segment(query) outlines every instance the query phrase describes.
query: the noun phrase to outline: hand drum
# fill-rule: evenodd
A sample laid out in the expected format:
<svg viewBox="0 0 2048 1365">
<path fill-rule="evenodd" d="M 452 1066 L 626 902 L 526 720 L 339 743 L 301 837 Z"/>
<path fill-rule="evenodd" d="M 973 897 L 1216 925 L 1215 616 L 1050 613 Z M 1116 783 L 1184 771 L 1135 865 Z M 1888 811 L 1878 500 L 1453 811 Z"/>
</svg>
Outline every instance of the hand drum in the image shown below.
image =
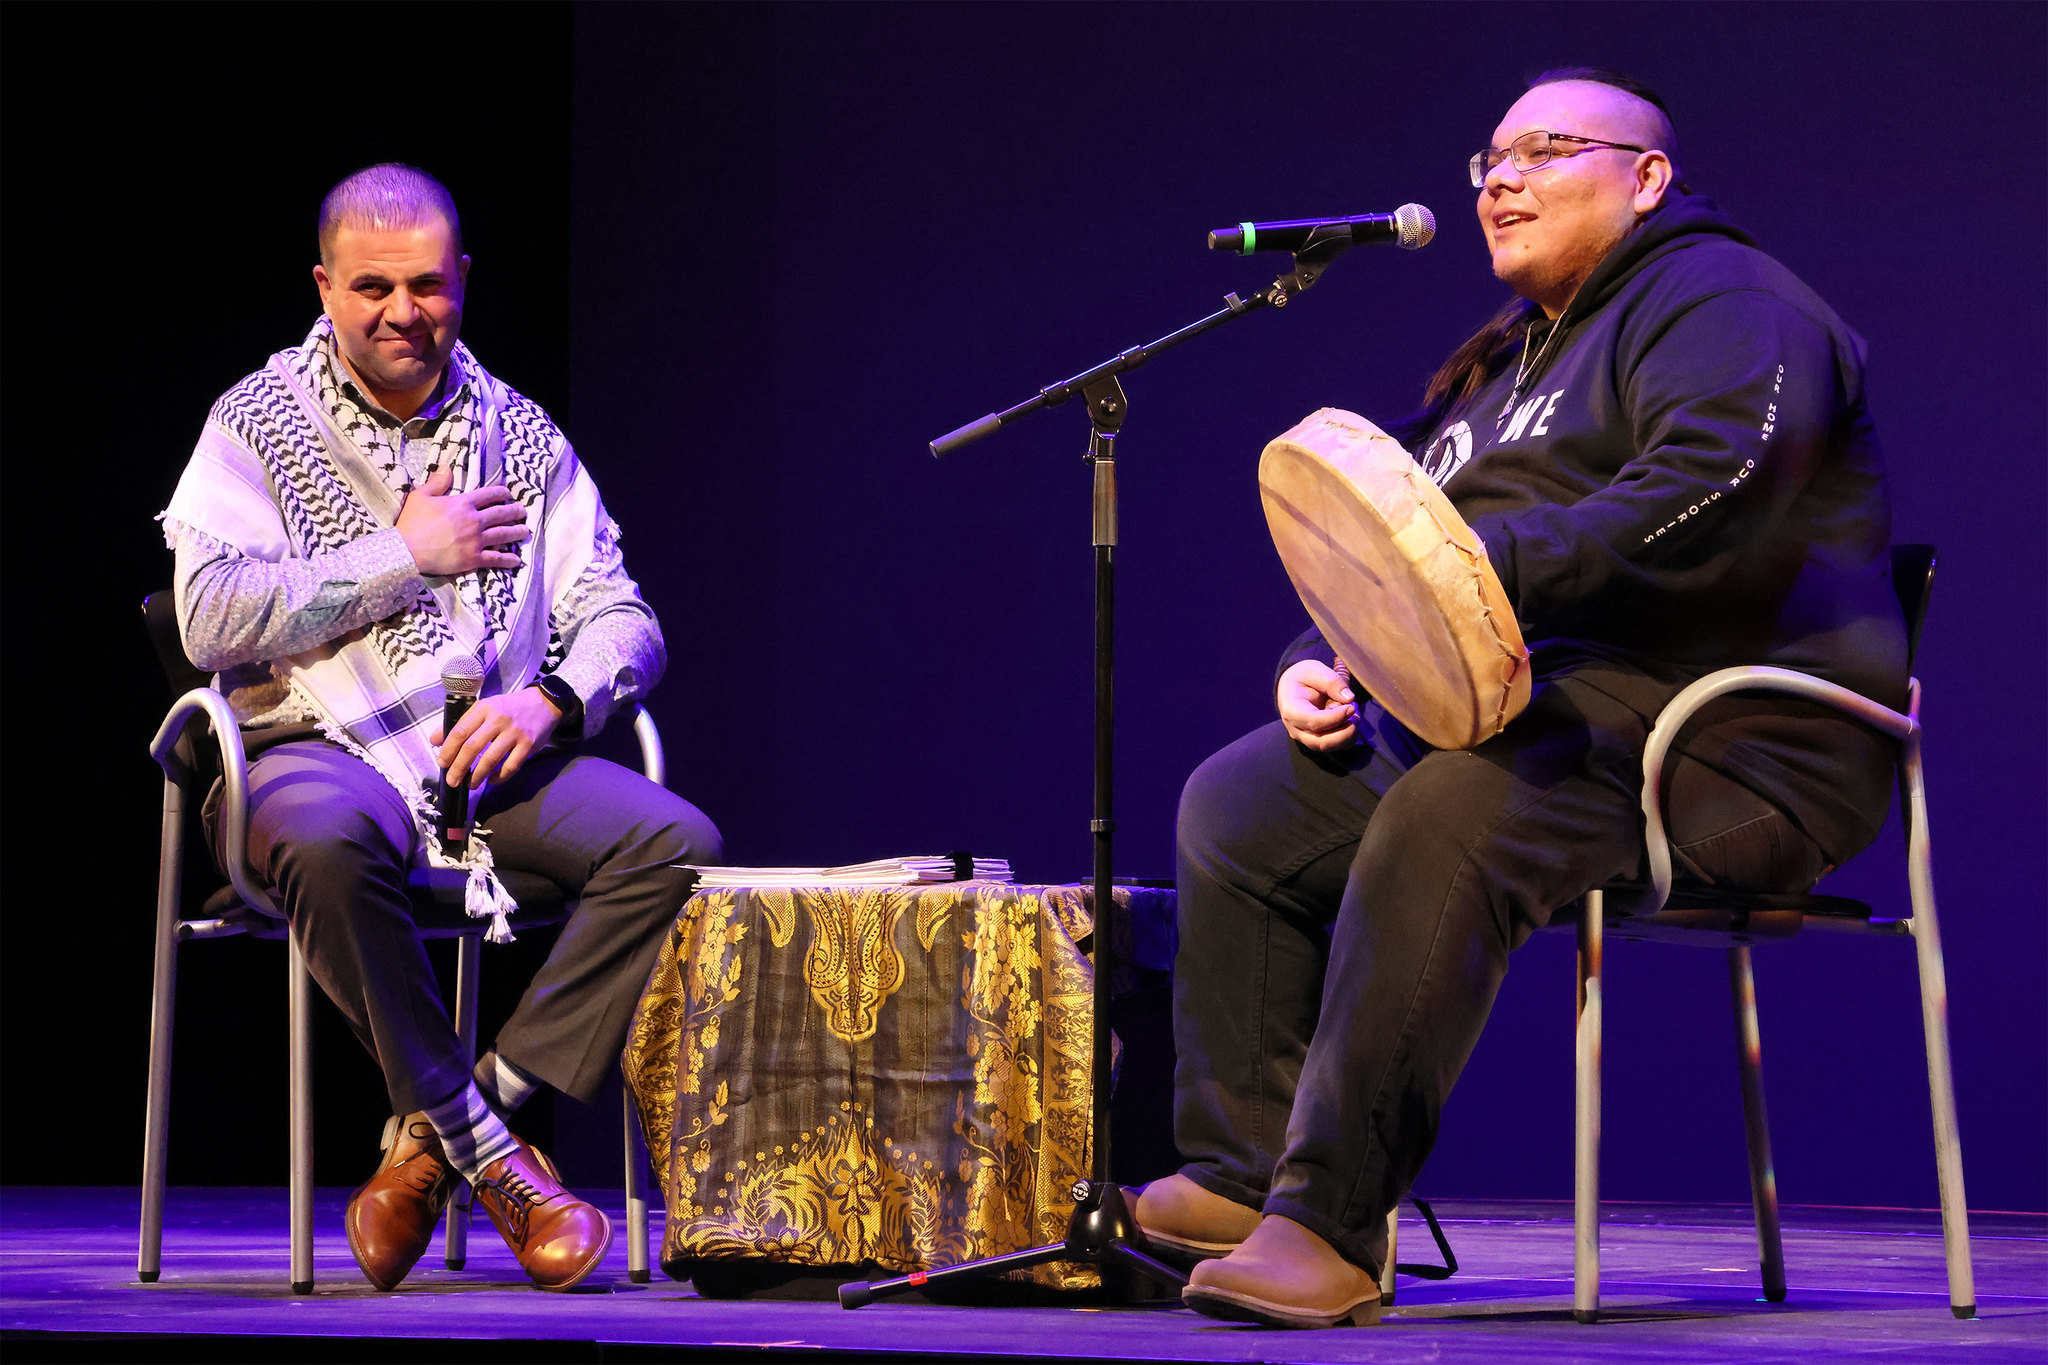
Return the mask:
<svg viewBox="0 0 2048 1365">
<path fill-rule="evenodd" d="M 1509 603 L 1481 542 L 1436 486 L 1395 440 L 1355 413 L 1325 407 L 1265 446 L 1258 474 L 1264 510 L 1280 557 L 1307 610 L 1360 686 L 1425 742 L 1442 749 L 1467 749 L 1500 732 L 1528 703 L 1531 687 L 1528 653 Z"/>
</svg>

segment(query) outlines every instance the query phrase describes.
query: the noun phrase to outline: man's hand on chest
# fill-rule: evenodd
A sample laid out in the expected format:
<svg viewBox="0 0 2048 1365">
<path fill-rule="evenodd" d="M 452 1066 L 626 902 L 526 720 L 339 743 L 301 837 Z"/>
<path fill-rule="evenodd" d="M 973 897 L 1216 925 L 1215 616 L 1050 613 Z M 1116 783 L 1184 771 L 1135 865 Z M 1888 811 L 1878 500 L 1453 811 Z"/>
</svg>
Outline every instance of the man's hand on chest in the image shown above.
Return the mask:
<svg viewBox="0 0 2048 1365">
<path fill-rule="evenodd" d="M 451 494 L 452 470 L 445 465 L 431 473 L 425 483 L 408 494 L 396 524 L 421 574 L 451 576 L 482 568 L 517 569 L 521 559 L 509 548 L 531 538 L 526 511 L 501 484 Z"/>
</svg>

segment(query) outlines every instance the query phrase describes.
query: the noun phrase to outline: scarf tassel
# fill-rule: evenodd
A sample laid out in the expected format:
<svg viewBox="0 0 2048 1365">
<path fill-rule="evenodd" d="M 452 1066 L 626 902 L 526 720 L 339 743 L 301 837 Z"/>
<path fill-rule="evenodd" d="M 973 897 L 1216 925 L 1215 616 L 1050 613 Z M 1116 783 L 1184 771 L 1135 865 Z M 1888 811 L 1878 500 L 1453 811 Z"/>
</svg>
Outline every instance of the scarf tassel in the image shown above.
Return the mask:
<svg viewBox="0 0 2048 1365">
<path fill-rule="evenodd" d="M 471 918 L 488 918 L 493 922 L 485 937 L 489 942 L 503 944 L 515 941 L 506 916 L 518 907 L 498 879 L 487 857 L 471 864 L 465 890 L 465 911 Z"/>
<path fill-rule="evenodd" d="M 485 936 L 488 942 L 502 944 L 513 942 L 515 938 L 507 917 L 519 907 L 496 874 L 490 849 L 481 836 L 489 835 L 488 829 L 473 828 L 462 857 L 452 857 L 438 838 L 429 834 L 425 848 L 428 863 L 434 867 L 467 869 L 464 891 L 464 911 L 472 919 L 488 919 L 492 922 Z"/>
</svg>

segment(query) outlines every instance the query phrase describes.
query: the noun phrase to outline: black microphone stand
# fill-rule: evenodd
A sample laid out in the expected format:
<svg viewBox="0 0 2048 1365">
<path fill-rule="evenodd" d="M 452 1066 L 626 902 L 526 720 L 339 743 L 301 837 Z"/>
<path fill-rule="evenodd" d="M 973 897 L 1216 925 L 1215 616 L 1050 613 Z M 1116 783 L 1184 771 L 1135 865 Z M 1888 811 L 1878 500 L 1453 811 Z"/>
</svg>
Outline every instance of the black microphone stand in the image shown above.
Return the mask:
<svg viewBox="0 0 2048 1365">
<path fill-rule="evenodd" d="M 1071 1186 L 1075 1204 L 1064 1241 L 880 1281 L 845 1283 L 837 1291 L 842 1308 L 854 1309 L 878 1299 L 950 1281 L 976 1279 L 1056 1261 L 1126 1268 L 1176 1290 L 1188 1282 L 1183 1274 L 1153 1258 L 1120 1187 L 1111 1180 L 1111 1031 L 1109 1023 L 1114 959 L 1112 851 L 1113 813 L 1114 554 L 1118 541 L 1114 446 L 1126 414 L 1126 399 L 1118 376 L 1164 351 L 1264 306 L 1282 307 L 1316 282 L 1331 260 L 1351 245 L 1347 224 L 1317 231 L 1294 257 L 1295 271 L 1249 297 L 1227 294 L 1224 308 L 1148 344 L 1131 348 L 1010 408 L 960 428 L 930 443 L 935 458 L 952 452 L 1032 412 L 1059 405 L 1079 393 L 1087 403 L 1092 428 L 1086 458 L 1092 467 L 1094 579 L 1094 706 L 1092 944 L 1092 1132 L 1090 1177 Z"/>
</svg>

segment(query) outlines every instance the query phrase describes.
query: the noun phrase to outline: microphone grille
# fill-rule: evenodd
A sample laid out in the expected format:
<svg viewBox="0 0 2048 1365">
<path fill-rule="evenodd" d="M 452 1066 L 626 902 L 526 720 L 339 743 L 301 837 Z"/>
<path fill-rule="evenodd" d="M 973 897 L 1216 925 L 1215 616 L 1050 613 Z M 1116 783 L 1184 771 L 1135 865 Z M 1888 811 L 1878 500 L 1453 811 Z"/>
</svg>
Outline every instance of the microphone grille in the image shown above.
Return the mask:
<svg viewBox="0 0 2048 1365">
<path fill-rule="evenodd" d="M 1404 249 L 1418 249 L 1432 241 L 1436 231 L 1434 215 L 1427 207 L 1414 203 L 1409 203 L 1398 209 L 1394 215 L 1399 234 L 1398 245 Z"/>
<path fill-rule="evenodd" d="M 480 694 L 484 670 L 474 654 L 464 653 L 443 657 L 441 669 L 441 679 L 445 692 L 452 696 L 475 698 Z"/>
</svg>

